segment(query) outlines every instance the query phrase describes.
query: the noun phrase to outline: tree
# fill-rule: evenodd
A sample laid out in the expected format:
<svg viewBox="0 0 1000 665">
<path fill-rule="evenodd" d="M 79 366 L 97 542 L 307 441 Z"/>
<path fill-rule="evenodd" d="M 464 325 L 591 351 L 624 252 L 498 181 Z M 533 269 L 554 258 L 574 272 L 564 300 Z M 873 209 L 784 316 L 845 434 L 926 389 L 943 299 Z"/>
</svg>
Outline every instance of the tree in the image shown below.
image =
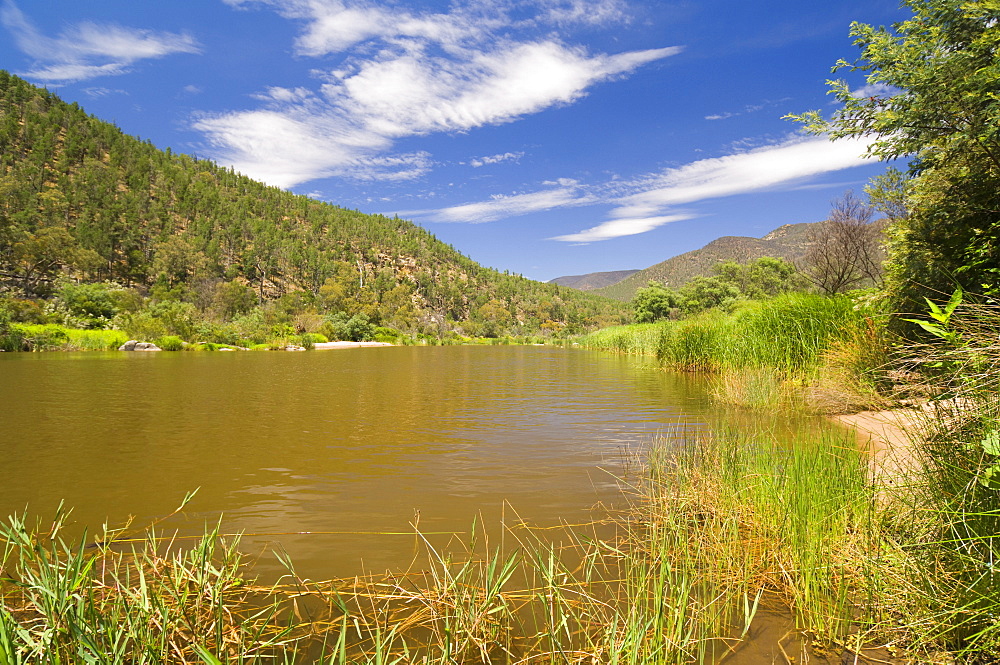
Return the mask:
<svg viewBox="0 0 1000 665">
<path fill-rule="evenodd" d="M 736 286 L 717 276 L 697 276 L 678 290 L 682 312 L 689 315 L 713 308 L 727 308 L 740 298 L 741 292 Z"/>
<path fill-rule="evenodd" d="M 900 308 L 917 307 L 923 296 L 935 292 L 953 292 L 955 281 L 967 290 L 1000 295 L 1000 108 L 996 92 L 1000 86 L 1000 64 L 996 57 L 1000 44 L 996 1 L 970 2 L 963 0 L 904 0 L 914 16 L 890 29 L 855 23 L 850 30 L 862 55 L 853 63 L 839 61 L 836 66 L 866 73 L 868 93 L 856 94 L 844 80 L 830 81 L 831 91 L 843 105 L 828 121 L 815 111 L 796 116 L 812 132 L 870 140 L 868 153 L 884 159 L 910 157 L 910 180 L 906 194 L 907 216 L 893 227 L 890 246 L 890 288 Z"/>
<path fill-rule="evenodd" d="M 797 271 L 794 265 L 781 258 L 769 257 L 761 257 L 747 263 L 740 263 L 729 261 L 716 264 L 713 268 L 713 273 L 724 281 L 738 288 L 743 298 L 750 299 L 763 299 L 790 291 L 803 289 L 803 278 Z"/>
<path fill-rule="evenodd" d="M 646 287 L 638 289 L 632 303 L 635 319 L 638 323 L 649 323 L 661 319 L 667 318 L 679 307 L 680 299 L 677 293 L 664 285 L 651 280 Z"/>
<path fill-rule="evenodd" d="M 829 295 L 840 293 L 850 289 L 881 283 L 884 254 L 882 247 L 882 225 L 872 221 L 874 209 L 854 196 L 849 190 L 844 196 L 834 201 L 830 217 L 814 227 L 809 239 L 810 245 L 804 258 L 802 274 L 822 292 Z"/>
</svg>

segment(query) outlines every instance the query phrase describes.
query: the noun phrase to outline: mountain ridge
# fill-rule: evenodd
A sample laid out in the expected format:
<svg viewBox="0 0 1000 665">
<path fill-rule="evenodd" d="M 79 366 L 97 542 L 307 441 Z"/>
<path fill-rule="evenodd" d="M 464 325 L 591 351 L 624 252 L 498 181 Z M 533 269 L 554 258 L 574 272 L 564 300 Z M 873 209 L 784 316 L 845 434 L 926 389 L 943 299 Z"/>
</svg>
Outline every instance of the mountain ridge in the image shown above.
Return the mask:
<svg viewBox="0 0 1000 665">
<path fill-rule="evenodd" d="M 764 256 L 778 257 L 794 263 L 803 259 L 808 248 L 810 230 L 815 223 L 804 222 L 783 225 L 758 238 L 746 236 L 723 236 L 712 241 L 701 248 L 681 254 L 634 273 L 615 283 L 588 291 L 623 301 L 631 300 L 638 289 L 646 286 L 649 281 L 655 281 L 676 289 L 697 276 L 710 274 L 713 265 L 727 261 L 745 263 Z"/>
</svg>

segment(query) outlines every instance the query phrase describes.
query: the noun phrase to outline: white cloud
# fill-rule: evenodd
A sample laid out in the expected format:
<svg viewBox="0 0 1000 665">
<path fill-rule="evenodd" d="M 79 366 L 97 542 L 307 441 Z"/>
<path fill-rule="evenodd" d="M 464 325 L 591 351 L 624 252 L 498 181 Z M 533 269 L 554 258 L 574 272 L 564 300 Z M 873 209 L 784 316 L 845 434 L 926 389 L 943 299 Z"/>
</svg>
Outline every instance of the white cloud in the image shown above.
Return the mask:
<svg viewBox="0 0 1000 665">
<path fill-rule="evenodd" d="M 702 160 L 643 178 L 630 185 L 638 191 L 618 199 L 608 221 L 575 234 L 560 236 L 553 239 L 570 242 L 588 242 L 643 233 L 666 223 L 688 219 L 696 216 L 686 212 L 671 212 L 675 206 L 694 203 L 705 200 L 799 185 L 806 179 L 826 173 L 862 165 L 871 161 L 863 157 L 869 145 L 860 139 L 843 139 L 833 142 L 825 138 L 804 139 L 797 137 L 778 144 L 727 156 Z"/>
<path fill-rule="evenodd" d="M 851 91 L 851 96 L 859 99 L 869 97 L 890 97 L 899 94 L 901 90 L 890 85 L 879 83 L 868 85 Z"/>
<path fill-rule="evenodd" d="M 517 153 L 507 152 L 500 154 L 475 158 L 471 159 L 469 164 L 475 168 L 499 163 L 507 161 L 517 161 L 526 154 L 522 151 Z"/>
<path fill-rule="evenodd" d="M 581 193 L 574 187 L 561 187 L 532 193 L 503 196 L 499 195 L 487 201 L 456 206 L 433 211 L 410 211 L 410 215 L 426 215 L 430 221 L 443 222 L 483 223 L 516 216 L 563 207 L 584 205 L 596 202 L 591 196 Z"/>
<path fill-rule="evenodd" d="M 568 242 L 581 243 L 587 243 L 620 237 L 644 233 L 667 223 L 686 220 L 695 217 L 696 215 L 685 213 L 679 213 L 670 215 L 641 218 L 619 219 L 611 220 L 594 227 L 572 234 L 555 237 L 551 239 Z"/>
<path fill-rule="evenodd" d="M 634 184 L 642 190 L 621 199 L 618 207 L 611 213 L 614 218 L 640 218 L 656 214 L 667 207 L 709 199 L 771 189 L 824 173 L 862 165 L 868 162 L 863 156 L 867 149 L 867 143 L 857 139 L 844 139 L 831 141 L 824 137 L 804 139 L 797 137 L 782 143 L 736 154 L 702 160 L 650 176 Z"/>
<path fill-rule="evenodd" d="M 176 53 L 198 53 L 200 49 L 195 39 L 187 34 L 160 32 L 117 25 L 86 22 L 68 26 L 55 38 L 42 35 L 12 0 L 4 0 L 0 10 L 0 21 L 11 34 L 21 51 L 35 60 L 33 68 L 23 74 L 29 78 L 49 82 L 73 82 L 102 76 L 117 75 L 127 72 L 132 64 L 139 60 L 162 57 Z"/>
<path fill-rule="evenodd" d="M 113 89 L 105 87 L 89 87 L 83 89 L 83 92 L 91 98 L 99 98 L 111 95 L 128 95 L 128 92 L 122 89 Z"/>
<path fill-rule="evenodd" d="M 557 24 L 577 23 L 597 25 L 626 21 L 628 18 L 624 2 L 617 0 L 606 0 L 595 2 L 588 0 L 545 0 L 540 4 L 547 9 L 545 19 Z"/>
<path fill-rule="evenodd" d="M 397 139 L 440 132 L 462 132 L 484 126 L 512 122 L 525 116 L 580 100 L 591 86 L 626 74 L 641 66 L 680 52 L 676 47 L 611 54 L 592 54 L 550 36 L 517 39 L 523 26 L 506 17 L 506 3 L 482 3 L 476 0 L 454 5 L 448 13 L 418 13 L 350 0 L 225 0 L 236 8 L 255 2 L 272 6 L 284 16 L 304 22 L 295 46 L 300 55 L 328 59 L 339 53 L 339 61 L 320 74 L 324 82 L 318 89 L 272 87 L 254 96 L 267 108 L 201 116 L 193 127 L 205 133 L 217 156 L 247 174 L 284 187 L 331 175 L 369 177 L 413 177 L 422 173 L 430 160 L 417 160 L 418 167 L 392 171 L 391 160 L 375 171 L 363 167 L 385 157 Z M 587 7 L 607 19 L 618 11 L 618 0 L 535 0 L 536 22 L 554 21 L 553 14 L 583 12 Z M 266 134 L 276 125 L 283 126 L 282 141 Z M 311 135 L 314 146 L 306 146 L 307 160 L 299 153 Z"/>
<path fill-rule="evenodd" d="M 604 222 L 576 233 L 551 238 L 566 242 L 585 243 L 644 233 L 665 224 L 697 217 L 697 212 L 677 208 L 711 199 L 771 190 L 807 187 L 809 179 L 824 174 L 867 164 L 872 159 L 864 157 L 868 144 L 861 140 L 794 137 L 777 144 L 715 158 L 705 159 L 626 182 L 615 179 L 598 186 L 587 187 L 574 180 L 564 179 L 545 184 L 559 187 L 436 210 L 412 211 L 405 213 L 437 222 L 484 222 L 551 209 L 594 204 L 612 204 L 613 208 Z"/>
</svg>

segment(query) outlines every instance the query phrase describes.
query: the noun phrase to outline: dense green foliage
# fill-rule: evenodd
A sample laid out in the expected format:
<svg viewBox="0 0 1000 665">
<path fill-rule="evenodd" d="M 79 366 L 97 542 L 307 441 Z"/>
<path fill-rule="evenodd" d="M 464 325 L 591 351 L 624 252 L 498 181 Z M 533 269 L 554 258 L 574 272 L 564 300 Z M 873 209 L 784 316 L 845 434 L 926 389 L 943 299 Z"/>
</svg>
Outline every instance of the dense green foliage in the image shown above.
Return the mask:
<svg viewBox="0 0 1000 665">
<path fill-rule="evenodd" d="M 44 317 L 13 313 L 23 321 L 64 323 L 88 327 L 119 325 L 151 339 L 168 333 L 182 338 L 232 342 L 317 329 L 328 315 L 365 316 L 370 323 L 413 333 L 441 334 L 456 329 L 479 335 L 574 332 L 622 321 L 624 306 L 606 299 L 484 268 L 408 221 L 348 210 L 266 186 L 206 160 L 171 153 L 134 138 L 14 76 L 0 70 L 0 289 L 26 300 L 51 304 Z M 8 300 L 0 309 L 31 309 Z"/>
<path fill-rule="evenodd" d="M 666 318 L 676 318 L 682 315 L 691 315 L 713 308 L 729 309 L 739 301 L 764 299 L 784 293 L 805 288 L 808 283 L 796 270 L 794 266 L 781 258 L 762 257 L 746 263 L 727 261 L 713 265 L 711 275 L 695 277 L 676 290 L 651 280 L 648 286 L 637 291 L 632 303 L 637 323 L 647 323 Z"/>
<path fill-rule="evenodd" d="M 618 327 L 598 331 L 582 338 L 581 343 L 589 347 L 643 355 L 655 355 L 666 365 L 691 369 L 737 369 L 766 366 L 791 374 L 812 373 L 816 371 L 826 350 L 841 336 L 849 333 L 853 326 L 877 314 L 871 310 L 857 305 L 852 299 L 845 296 L 830 297 L 817 294 L 785 293 L 768 300 L 744 302 L 731 313 L 713 310 L 678 320 Z"/>
<path fill-rule="evenodd" d="M 908 214 L 895 224 L 890 250 L 889 287 L 901 311 L 918 311 L 926 294 L 937 298 L 959 285 L 969 292 L 1000 296 L 1000 108 L 996 92 L 1000 86 L 1000 31 L 997 2 L 968 2 L 964 0 L 905 0 L 914 16 L 890 29 L 855 23 L 851 31 L 862 56 L 853 64 L 841 61 L 838 66 L 866 72 L 870 93 L 858 97 L 845 81 L 831 81 L 832 91 L 843 106 L 827 121 L 817 111 L 798 116 L 813 131 L 841 137 L 864 137 L 872 140 L 870 153 L 885 159 L 910 157 L 910 182 L 903 188 Z"/>
</svg>

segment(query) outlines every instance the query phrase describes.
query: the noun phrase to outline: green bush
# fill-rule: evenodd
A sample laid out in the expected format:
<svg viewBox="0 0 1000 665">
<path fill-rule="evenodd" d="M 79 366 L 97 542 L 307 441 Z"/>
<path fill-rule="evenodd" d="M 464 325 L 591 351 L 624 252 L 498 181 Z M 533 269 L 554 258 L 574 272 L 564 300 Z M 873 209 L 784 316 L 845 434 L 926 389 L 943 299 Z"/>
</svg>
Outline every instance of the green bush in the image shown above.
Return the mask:
<svg viewBox="0 0 1000 665">
<path fill-rule="evenodd" d="M 180 337 L 167 335 L 156 339 L 155 343 L 162 351 L 180 351 L 184 349 L 185 345 L 184 341 Z"/>
<path fill-rule="evenodd" d="M 310 344 L 325 343 L 329 341 L 327 337 L 321 334 L 317 333 L 304 333 L 301 337 L 301 339 L 304 343 L 307 342 Z"/>
<path fill-rule="evenodd" d="M 63 303 L 71 315 L 87 328 L 104 328 L 109 320 L 113 318 L 119 311 L 113 293 L 116 287 L 105 283 L 85 283 L 63 282 L 56 293 L 57 299 Z"/>
<path fill-rule="evenodd" d="M 318 331 L 331 340 L 354 341 L 369 341 L 374 339 L 376 328 L 365 314 L 360 313 L 350 317 L 344 311 L 327 317 L 326 320 Z"/>
<path fill-rule="evenodd" d="M 53 324 L 14 324 L 10 326 L 17 331 L 23 341 L 23 350 L 37 351 L 52 350 L 66 345 L 69 341 L 67 331 L 63 327 Z"/>
</svg>

